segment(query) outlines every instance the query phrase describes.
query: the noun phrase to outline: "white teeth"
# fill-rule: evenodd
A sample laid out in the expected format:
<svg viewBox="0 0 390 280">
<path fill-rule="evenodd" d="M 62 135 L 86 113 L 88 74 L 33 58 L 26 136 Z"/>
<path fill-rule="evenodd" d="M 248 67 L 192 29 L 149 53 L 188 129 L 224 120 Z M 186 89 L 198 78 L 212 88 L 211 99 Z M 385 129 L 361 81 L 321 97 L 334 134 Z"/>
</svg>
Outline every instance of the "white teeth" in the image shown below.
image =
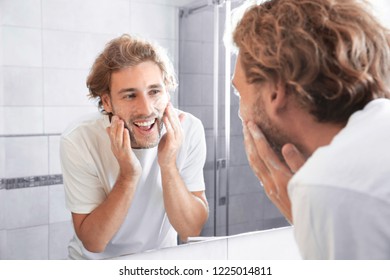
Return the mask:
<svg viewBox="0 0 390 280">
<path fill-rule="evenodd" d="M 135 125 L 145 127 L 150 126 L 155 123 L 155 119 L 151 119 L 153 120 L 142 122 L 134 122 Z"/>
</svg>

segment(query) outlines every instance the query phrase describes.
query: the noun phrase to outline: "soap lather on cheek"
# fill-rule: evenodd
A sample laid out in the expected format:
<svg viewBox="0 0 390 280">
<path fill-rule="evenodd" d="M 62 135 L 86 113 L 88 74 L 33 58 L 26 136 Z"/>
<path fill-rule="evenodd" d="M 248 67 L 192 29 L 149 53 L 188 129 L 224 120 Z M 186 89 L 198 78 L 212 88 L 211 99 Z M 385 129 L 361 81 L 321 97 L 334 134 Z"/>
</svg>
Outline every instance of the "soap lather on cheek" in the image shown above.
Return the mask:
<svg viewBox="0 0 390 280">
<path fill-rule="evenodd" d="M 250 131 L 250 132 L 254 139 L 259 140 L 261 140 L 265 138 L 264 135 L 258 127 L 257 127 L 252 121 L 248 123 L 248 127 Z"/>
</svg>

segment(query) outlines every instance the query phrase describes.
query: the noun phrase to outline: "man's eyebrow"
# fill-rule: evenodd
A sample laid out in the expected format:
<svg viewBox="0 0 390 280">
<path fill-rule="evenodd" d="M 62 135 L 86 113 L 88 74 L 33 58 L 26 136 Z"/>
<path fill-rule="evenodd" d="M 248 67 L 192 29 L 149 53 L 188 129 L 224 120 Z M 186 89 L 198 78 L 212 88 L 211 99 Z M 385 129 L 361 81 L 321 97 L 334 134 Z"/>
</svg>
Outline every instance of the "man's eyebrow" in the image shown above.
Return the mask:
<svg viewBox="0 0 390 280">
<path fill-rule="evenodd" d="M 129 93 L 133 93 L 138 91 L 138 89 L 136 88 L 124 88 L 120 90 L 119 89 L 118 94 Z M 148 86 L 147 89 L 162 89 L 163 87 L 163 85 L 161 84 L 152 84 Z"/>
<path fill-rule="evenodd" d="M 135 92 L 138 90 L 135 88 L 124 88 L 120 90 L 119 89 L 118 94 L 119 94 L 131 92 Z"/>
<path fill-rule="evenodd" d="M 151 84 L 153 85 L 149 85 L 148 88 L 149 89 L 155 88 L 159 88 L 162 89 L 163 87 L 163 85 L 161 84 Z"/>
</svg>

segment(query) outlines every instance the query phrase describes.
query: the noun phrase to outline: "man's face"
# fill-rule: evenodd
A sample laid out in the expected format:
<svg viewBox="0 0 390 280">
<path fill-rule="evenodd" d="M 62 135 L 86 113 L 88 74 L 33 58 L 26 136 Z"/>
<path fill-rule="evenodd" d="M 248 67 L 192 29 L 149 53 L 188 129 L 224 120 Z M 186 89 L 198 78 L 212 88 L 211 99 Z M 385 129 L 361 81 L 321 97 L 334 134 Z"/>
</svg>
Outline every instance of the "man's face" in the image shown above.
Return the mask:
<svg viewBox="0 0 390 280">
<path fill-rule="evenodd" d="M 239 106 L 239 115 L 243 123 L 250 121 L 254 122 L 262 131 L 270 145 L 282 161 L 283 159 L 281 151 L 284 144 L 290 142 L 289 139 L 276 124 L 271 119 L 267 112 L 264 99 L 272 93 L 273 87 L 270 83 L 254 84 L 248 84 L 243 67 L 240 61 L 240 56 L 238 56 L 234 73 L 234 77 L 232 81 L 235 88 L 240 99 Z"/>
<path fill-rule="evenodd" d="M 159 142 L 163 125 L 162 118 L 165 109 L 170 99 L 169 93 L 166 90 L 160 68 L 153 62 L 147 61 L 134 66 L 119 70 L 111 74 L 111 92 L 102 96 L 103 103 L 105 111 L 117 116 L 125 122 L 125 127 L 127 127 L 130 133 L 131 145 L 134 148 L 150 148 L 156 146 Z"/>
</svg>

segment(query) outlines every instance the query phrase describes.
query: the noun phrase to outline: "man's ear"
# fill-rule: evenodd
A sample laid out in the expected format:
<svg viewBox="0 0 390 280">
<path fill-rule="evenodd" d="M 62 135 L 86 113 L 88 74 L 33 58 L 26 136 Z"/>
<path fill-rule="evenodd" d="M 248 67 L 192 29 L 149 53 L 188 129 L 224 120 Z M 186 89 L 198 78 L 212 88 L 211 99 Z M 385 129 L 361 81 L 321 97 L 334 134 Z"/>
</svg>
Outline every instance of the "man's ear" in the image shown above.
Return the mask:
<svg viewBox="0 0 390 280">
<path fill-rule="evenodd" d="M 285 110 L 287 106 L 287 95 L 285 87 L 279 83 L 280 84 L 278 84 L 274 86 L 270 85 L 269 91 L 269 95 L 267 97 L 267 101 L 270 109 L 270 113 L 275 114 L 277 114 Z"/>
<path fill-rule="evenodd" d="M 107 113 L 112 113 L 112 107 L 110 95 L 109 93 L 104 93 L 101 97 L 102 102 L 104 109 Z"/>
</svg>

